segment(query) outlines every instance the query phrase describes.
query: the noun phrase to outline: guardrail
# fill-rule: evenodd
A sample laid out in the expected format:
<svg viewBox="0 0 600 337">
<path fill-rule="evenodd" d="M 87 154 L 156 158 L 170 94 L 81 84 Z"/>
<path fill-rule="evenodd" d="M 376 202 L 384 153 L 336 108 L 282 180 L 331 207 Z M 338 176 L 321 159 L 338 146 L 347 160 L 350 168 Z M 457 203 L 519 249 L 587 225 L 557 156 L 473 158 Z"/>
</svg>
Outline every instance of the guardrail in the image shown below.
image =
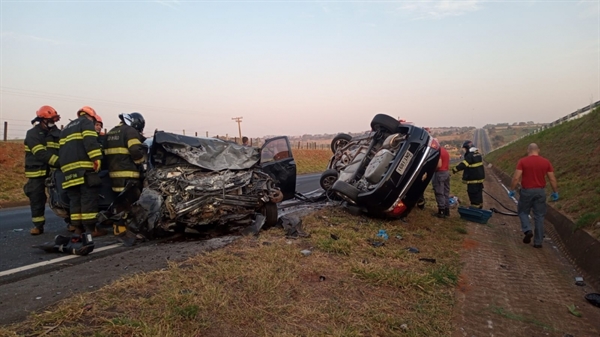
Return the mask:
<svg viewBox="0 0 600 337">
<path fill-rule="evenodd" d="M 590 112 L 595 108 L 600 106 L 600 101 L 591 104 L 567 115 L 550 123 L 543 126 L 531 132 L 501 146 L 490 151 L 490 153 L 496 150 L 500 149 L 513 143 L 523 138 L 540 132 L 547 129 L 551 128 L 568 121 L 579 118 L 585 115 Z"/>
</svg>

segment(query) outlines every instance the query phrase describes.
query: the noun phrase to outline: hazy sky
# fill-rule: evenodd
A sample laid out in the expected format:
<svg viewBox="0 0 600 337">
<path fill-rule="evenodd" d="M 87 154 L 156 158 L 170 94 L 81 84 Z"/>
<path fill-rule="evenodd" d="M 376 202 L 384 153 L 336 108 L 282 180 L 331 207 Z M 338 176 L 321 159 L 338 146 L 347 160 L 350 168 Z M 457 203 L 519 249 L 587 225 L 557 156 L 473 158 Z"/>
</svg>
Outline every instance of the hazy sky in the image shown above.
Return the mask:
<svg viewBox="0 0 600 337">
<path fill-rule="evenodd" d="M 243 116 L 242 133 L 254 137 L 270 134 L 296 135 L 367 130 L 373 114 L 384 112 L 425 126 L 476 125 L 501 122 L 530 121 L 549 122 L 600 99 L 600 10 L 597 1 L 355 1 L 227 1 L 1 1 L 1 120 L 9 120 L 11 138 L 24 134 L 39 105 L 52 104 L 62 116 L 64 125 L 83 104 L 94 107 L 109 128 L 116 124 L 118 113 L 139 111 L 147 118 L 147 134 L 156 128 L 176 132 L 238 135 L 238 128 L 232 117 Z"/>
</svg>

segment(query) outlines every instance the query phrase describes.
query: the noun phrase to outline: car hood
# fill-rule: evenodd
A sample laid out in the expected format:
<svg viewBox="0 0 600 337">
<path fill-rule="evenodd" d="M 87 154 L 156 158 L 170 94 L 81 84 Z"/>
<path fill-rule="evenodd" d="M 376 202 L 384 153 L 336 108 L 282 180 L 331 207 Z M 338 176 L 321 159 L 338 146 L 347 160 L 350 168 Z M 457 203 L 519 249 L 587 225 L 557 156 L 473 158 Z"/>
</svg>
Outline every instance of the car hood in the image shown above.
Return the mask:
<svg viewBox="0 0 600 337">
<path fill-rule="evenodd" d="M 229 142 L 214 138 L 203 138 L 187 136 L 161 131 L 156 131 L 152 141 L 152 147 L 160 146 L 166 151 L 183 159 L 193 165 L 208 170 L 216 171 L 229 170 L 240 170 L 249 169 L 256 165 L 260 159 L 260 152 L 258 148 L 239 145 L 235 143 Z"/>
</svg>

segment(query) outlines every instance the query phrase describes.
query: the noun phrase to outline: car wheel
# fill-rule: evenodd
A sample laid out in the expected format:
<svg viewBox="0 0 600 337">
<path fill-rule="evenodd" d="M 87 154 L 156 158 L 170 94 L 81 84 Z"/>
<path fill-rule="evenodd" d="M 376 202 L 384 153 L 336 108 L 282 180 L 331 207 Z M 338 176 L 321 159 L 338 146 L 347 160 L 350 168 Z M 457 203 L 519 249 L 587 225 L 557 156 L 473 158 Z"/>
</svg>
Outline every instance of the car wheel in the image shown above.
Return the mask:
<svg viewBox="0 0 600 337">
<path fill-rule="evenodd" d="M 271 202 L 267 202 L 262 209 L 261 212 L 265 217 L 265 223 L 263 227 L 268 228 L 272 227 L 276 225 L 278 220 L 278 211 L 277 206 L 276 204 Z"/>
<path fill-rule="evenodd" d="M 337 149 L 341 148 L 345 146 L 349 143 L 352 138 L 352 136 L 348 134 L 342 133 L 340 133 L 334 137 L 331 143 L 331 149 L 333 153 L 336 153 Z"/>
<path fill-rule="evenodd" d="M 390 133 L 396 133 L 398 128 L 400 124 L 396 119 L 390 116 L 383 114 L 378 114 L 374 116 L 374 117 L 371 123 L 371 127 L 373 131 L 385 130 Z"/>
<path fill-rule="evenodd" d="M 344 181 L 337 180 L 330 189 L 335 192 L 348 202 L 355 204 L 358 197 L 359 191 L 358 189 Z"/>
<path fill-rule="evenodd" d="M 333 185 L 338 178 L 338 174 L 339 175 L 337 171 L 333 169 L 329 169 L 322 173 L 320 180 L 320 186 L 326 191 L 328 191 Z"/>
</svg>

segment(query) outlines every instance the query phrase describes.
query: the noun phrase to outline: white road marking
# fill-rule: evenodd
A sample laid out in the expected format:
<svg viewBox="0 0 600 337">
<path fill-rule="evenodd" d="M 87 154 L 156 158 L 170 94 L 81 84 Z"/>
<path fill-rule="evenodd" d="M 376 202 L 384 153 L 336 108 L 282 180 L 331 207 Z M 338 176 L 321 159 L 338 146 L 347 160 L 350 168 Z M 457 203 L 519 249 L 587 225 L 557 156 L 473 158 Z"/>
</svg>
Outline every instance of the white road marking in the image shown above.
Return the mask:
<svg viewBox="0 0 600 337">
<path fill-rule="evenodd" d="M 50 260 L 32 264 L 0 272 L 0 277 L 1 277 L 32 269 L 61 262 L 80 257 L 79 255 L 70 255 Z M 96 253 L 123 246 L 119 243 L 95 249 L 91 254 Z"/>
</svg>

